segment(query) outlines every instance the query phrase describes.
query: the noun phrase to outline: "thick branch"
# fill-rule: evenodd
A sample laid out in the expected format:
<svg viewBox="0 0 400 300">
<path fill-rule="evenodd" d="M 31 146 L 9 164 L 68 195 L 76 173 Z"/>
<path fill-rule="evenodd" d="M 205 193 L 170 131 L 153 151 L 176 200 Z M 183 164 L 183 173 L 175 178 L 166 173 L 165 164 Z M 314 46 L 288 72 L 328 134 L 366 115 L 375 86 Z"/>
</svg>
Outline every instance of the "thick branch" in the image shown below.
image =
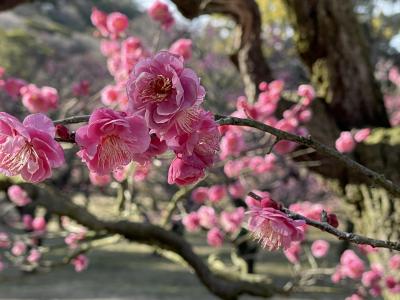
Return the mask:
<svg viewBox="0 0 400 300">
<path fill-rule="evenodd" d="M 246 95 L 250 101 L 255 101 L 255 97 L 258 92 L 258 84 L 263 81 L 271 81 L 273 78 L 271 71 L 264 57 L 262 50 L 262 42 L 260 37 L 261 33 L 261 18 L 258 6 L 255 0 L 172 0 L 176 5 L 182 14 L 187 18 L 192 19 L 200 15 L 217 13 L 229 16 L 237 23 L 238 29 L 237 34 L 238 34 L 235 52 L 230 58 L 239 69 L 245 86 L 245 91 Z"/>
<path fill-rule="evenodd" d="M 119 234 L 130 240 L 158 247 L 174 252 L 183 258 L 192 268 L 203 284 L 214 294 L 223 299 L 237 299 L 240 295 L 245 294 L 264 297 L 270 297 L 275 293 L 284 292 L 277 289 L 267 282 L 253 282 L 242 280 L 236 280 L 223 278 L 218 276 L 212 272 L 199 256 L 195 254 L 190 244 L 186 242 L 184 238 L 174 233 L 157 226 L 149 224 L 126 221 L 109 221 L 101 220 L 96 217 L 83 208 L 73 203 L 56 191 L 46 186 L 41 185 L 37 199 L 37 203 L 53 213 L 69 217 L 84 226 L 95 231 L 104 231 L 111 233 Z"/>
</svg>

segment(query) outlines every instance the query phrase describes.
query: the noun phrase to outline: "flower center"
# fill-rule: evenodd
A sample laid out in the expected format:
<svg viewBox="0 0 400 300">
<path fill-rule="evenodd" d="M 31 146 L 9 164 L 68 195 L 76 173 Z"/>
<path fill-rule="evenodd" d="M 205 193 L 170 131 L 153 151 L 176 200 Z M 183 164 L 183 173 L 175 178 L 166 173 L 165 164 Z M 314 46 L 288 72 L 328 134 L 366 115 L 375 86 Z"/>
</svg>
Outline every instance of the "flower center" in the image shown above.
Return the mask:
<svg viewBox="0 0 400 300">
<path fill-rule="evenodd" d="M 141 92 L 142 96 L 148 99 L 149 99 L 149 101 L 158 103 L 162 102 L 168 98 L 168 97 L 171 93 L 173 89 L 172 83 L 171 79 L 168 78 L 162 75 L 157 75 L 154 79 L 150 81 L 148 87 Z"/>
<path fill-rule="evenodd" d="M 31 144 L 25 143 L 26 144 L 15 152 L 11 153 L 3 152 L 3 158 L 0 162 L 0 167 L 5 170 L 9 172 L 11 176 L 17 175 L 26 164 L 28 164 L 28 171 L 32 174 L 36 172 L 39 166 L 38 163 L 38 156 L 36 152 L 33 148 Z"/>
<path fill-rule="evenodd" d="M 122 166 L 127 164 L 131 161 L 132 157 L 131 152 L 128 145 L 121 140 L 118 136 L 112 135 L 104 137 L 101 143 L 99 154 L 99 160 L 101 165 L 105 166 L 109 165 L 110 166 L 117 167 Z"/>
</svg>

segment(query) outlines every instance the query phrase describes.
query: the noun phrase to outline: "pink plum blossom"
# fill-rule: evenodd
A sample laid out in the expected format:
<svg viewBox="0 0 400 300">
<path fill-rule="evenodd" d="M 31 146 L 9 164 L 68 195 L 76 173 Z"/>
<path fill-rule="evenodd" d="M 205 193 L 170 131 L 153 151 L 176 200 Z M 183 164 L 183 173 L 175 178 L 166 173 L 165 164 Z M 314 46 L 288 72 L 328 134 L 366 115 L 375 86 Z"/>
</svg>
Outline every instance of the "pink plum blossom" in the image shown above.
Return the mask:
<svg viewBox="0 0 400 300">
<path fill-rule="evenodd" d="M 113 37 L 117 37 L 126 30 L 129 25 L 129 21 L 126 15 L 123 14 L 119 12 L 113 12 L 108 15 L 106 21 L 106 25 L 109 32 L 110 32 Z"/>
<path fill-rule="evenodd" d="M 225 159 L 229 156 L 237 156 L 244 150 L 246 145 L 242 134 L 233 131 L 229 131 L 222 137 L 220 145 L 221 149 L 220 156 L 221 159 Z"/>
<path fill-rule="evenodd" d="M 354 138 L 354 140 L 358 143 L 360 143 L 367 139 L 371 133 L 371 129 L 369 128 L 365 128 L 360 130 L 359 130 L 355 133 Z"/>
<path fill-rule="evenodd" d="M 158 155 L 160 155 L 167 151 L 168 147 L 165 141 L 160 139 L 156 134 L 151 134 L 151 139 L 150 144 L 147 150 L 144 152 L 140 154 L 135 154 L 134 156 L 134 160 L 143 165 L 148 165 L 152 159 Z"/>
<path fill-rule="evenodd" d="M 348 277 L 352 279 L 358 279 L 361 277 L 365 270 L 364 262 L 351 250 L 348 250 L 344 251 L 340 259 L 340 263 L 341 273 L 342 273 L 344 277 Z"/>
<path fill-rule="evenodd" d="M 330 247 L 328 242 L 324 240 L 315 240 L 311 246 L 311 251 L 313 256 L 317 258 L 321 258 L 327 255 Z"/>
<path fill-rule="evenodd" d="M 212 207 L 206 206 L 201 206 L 197 212 L 199 218 L 200 224 L 203 227 L 209 229 L 213 227 L 217 224 L 217 217 L 215 211 Z"/>
<path fill-rule="evenodd" d="M 335 144 L 336 150 L 342 153 L 348 153 L 353 151 L 356 146 L 356 143 L 352 135 L 349 131 L 344 131 L 343 133 L 342 131 L 338 139 L 336 140 Z"/>
<path fill-rule="evenodd" d="M 183 218 L 182 222 L 188 232 L 194 232 L 200 229 L 200 218 L 197 212 L 192 212 L 188 214 Z"/>
<path fill-rule="evenodd" d="M 33 217 L 31 215 L 27 214 L 26 214 L 22 216 L 22 222 L 24 226 L 25 229 L 28 230 L 33 230 L 32 221 L 33 223 Z"/>
<path fill-rule="evenodd" d="M 10 77 L 4 81 L 4 85 L 2 87 L 7 94 L 14 99 L 18 99 L 16 98 L 21 95 L 21 88 L 27 85 L 27 82 L 21 79 L 15 78 Z"/>
<path fill-rule="evenodd" d="M 107 14 L 100 10 L 94 7 L 92 10 L 92 12 L 90 18 L 92 23 L 99 31 L 103 36 L 107 36 L 109 32 L 108 33 L 107 22 Z"/>
<path fill-rule="evenodd" d="M 26 191 L 19 186 L 17 185 L 13 185 L 8 188 L 7 193 L 11 201 L 16 205 L 21 207 L 31 203 L 31 200 L 28 195 Z"/>
<path fill-rule="evenodd" d="M 209 191 L 207 187 L 200 187 L 195 189 L 194 189 L 191 195 L 191 198 L 197 203 L 201 204 L 205 202 L 208 198 L 208 193 Z"/>
<path fill-rule="evenodd" d="M 76 96 L 85 96 L 89 95 L 90 83 L 90 82 L 86 80 L 82 80 L 78 82 L 73 84 L 72 89 L 73 95 Z"/>
<path fill-rule="evenodd" d="M 197 181 L 205 175 L 204 169 L 206 168 L 205 164 L 200 161 L 197 157 L 193 156 L 194 157 L 183 158 L 183 159 L 176 157 L 172 162 L 169 169 L 168 176 L 168 183 L 171 184 L 186 185 L 191 184 Z"/>
<path fill-rule="evenodd" d="M 27 248 L 26 244 L 24 242 L 20 241 L 16 241 L 13 245 L 11 249 L 11 253 L 15 256 L 20 256 L 24 254 L 26 252 Z"/>
<path fill-rule="evenodd" d="M 33 219 L 32 223 L 32 227 L 34 231 L 38 232 L 42 232 L 46 230 L 47 226 L 47 225 L 46 221 L 44 217 L 37 217 Z"/>
<path fill-rule="evenodd" d="M 284 250 L 289 248 L 292 242 L 302 241 L 304 237 L 303 225 L 306 223 L 302 220 L 292 220 L 284 213 L 272 207 L 271 201 L 262 201 L 258 203 L 254 201 L 254 205 L 250 205 L 249 210 L 250 217 L 248 227 L 255 239 L 259 240 L 263 248 L 267 248 L 271 251 L 276 250 L 282 247 Z"/>
<path fill-rule="evenodd" d="M 222 229 L 226 232 L 230 233 L 234 233 L 241 228 L 242 223 L 244 219 L 244 214 L 245 212 L 243 207 L 239 207 L 232 212 L 223 211 L 220 216 L 220 222 Z"/>
<path fill-rule="evenodd" d="M 160 22 L 162 27 L 164 30 L 168 30 L 170 27 L 174 25 L 175 21 L 169 9 L 168 5 L 158 0 L 156 0 L 149 8 L 147 11 L 149 16 L 155 21 Z"/>
<path fill-rule="evenodd" d="M 203 101 L 205 94 L 205 90 L 200 84 L 199 78 L 192 70 L 184 67 L 183 62 L 183 58 L 165 51 L 161 51 L 151 58 L 144 59 L 136 64 L 127 84 L 127 89 L 130 108 L 131 112 L 142 115 L 145 119 L 148 126 L 156 133 L 160 135 L 164 134 L 174 126 L 187 133 L 191 131 L 190 123 L 192 118 L 196 118 L 197 115 L 192 115 L 195 111 L 190 110 L 193 106 L 198 105 Z"/>
<path fill-rule="evenodd" d="M 396 254 L 392 256 L 389 260 L 388 265 L 390 269 L 395 270 L 400 270 L 400 254 Z"/>
<path fill-rule="evenodd" d="M 10 247 L 11 243 L 10 239 L 7 233 L 3 232 L 0 232 L 0 249 L 5 249 Z"/>
<path fill-rule="evenodd" d="M 4 112 L 0 112 L 0 172 L 7 176 L 14 176 L 20 174 L 25 181 L 36 183 L 51 177 L 52 173 L 52 168 L 60 167 L 64 162 L 64 154 L 60 145 L 54 140 L 55 132 L 55 128 L 52 121 L 46 116 L 42 114 L 27 115 L 22 124 L 14 117 Z"/>
<path fill-rule="evenodd" d="M 79 255 L 70 262 L 73 264 L 73 265 L 76 272 L 81 272 L 88 268 L 89 262 L 89 258 L 88 260 L 87 256 L 80 254 L 82 255 Z"/>
<path fill-rule="evenodd" d="M 120 92 L 118 88 L 118 87 L 111 85 L 106 85 L 101 92 L 101 100 L 103 104 L 108 106 L 114 104 L 118 103 L 120 96 Z"/>
<path fill-rule="evenodd" d="M 245 194 L 245 188 L 240 181 L 236 181 L 235 183 L 229 185 L 228 187 L 228 191 L 230 195 L 234 198 L 242 198 Z"/>
<path fill-rule="evenodd" d="M 45 113 L 49 111 L 58 107 L 58 98 L 59 98 L 57 90 L 51 87 L 45 86 L 39 89 L 35 84 L 31 84 L 21 87 L 20 92 L 22 96 L 22 102 L 25 107 L 32 113 Z"/>
<path fill-rule="evenodd" d="M 207 241 L 210 246 L 215 247 L 221 247 L 223 243 L 224 238 L 223 234 L 219 228 L 215 227 L 211 229 L 210 229 L 207 234 Z"/>
<path fill-rule="evenodd" d="M 77 153 L 87 165 L 90 171 L 102 175 L 108 174 L 114 170 L 124 166 L 130 163 L 134 159 L 134 155 L 143 153 L 147 150 L 150 144 L 150 136 L 146 125 L 143 119 L 139 116 L 128 116 L 125 112 L 120 112 L 105 108 L 101 108 L 94 111 L 90 117 L 88 125 L 79 128 L 76 133 L 76 141 L 81 150 Z"/>
<path fill-rule="evenodd" d="M 306 98 L 311 99 L 315 98 L 315 93 L 314 89 L 311 85 L 303 84 L 298 87 L 298 95 Z"/>
<path fill-rule="evenodd" d="M 29 255 L 27 257 L 27 261 L 32 264 L 35 263 L 37 263 L 41 258 L 41 253 L 40 251 L 36 249 L 32 249 L 29 253 Z"/>
<path fill-rule="evenodd" d="M 290 246 L 290 247 L 285 250 L 284 249 L 284 254 L 289 261 L 290 262 L 293 264 L 295 264 L 299 263 L 300 259 L 301 250 L 301 246 L 299 242 L 292 242 Z"/>
<path fill-rule="evenodd" d="M 216 203 L 222 200 L 226 195 L 226 190 L 225 186 L 221 185 L 214 185 L 209 188 L 209 197 L 210 201 Z"/>
<path fill-rule="evenodd" d="M 192 40 L 188 39 L 179 39 L 173 43 L 169 49 L 169 52 L 182 56 L 185 60 L 189 60 L 192 56 Z"/>
</svg>

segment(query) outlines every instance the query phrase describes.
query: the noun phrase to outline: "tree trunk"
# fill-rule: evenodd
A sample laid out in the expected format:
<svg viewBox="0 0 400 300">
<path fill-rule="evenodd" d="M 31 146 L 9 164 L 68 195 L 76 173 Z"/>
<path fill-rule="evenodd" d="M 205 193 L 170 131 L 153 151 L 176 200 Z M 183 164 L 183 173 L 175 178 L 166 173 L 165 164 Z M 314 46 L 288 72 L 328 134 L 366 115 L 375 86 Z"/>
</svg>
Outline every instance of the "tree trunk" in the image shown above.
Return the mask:
<svg viewBox="0 0 400 300">
<path fill-rule="evenodd" d="M 254 102 L 258 93 L 258 84 L 263 81 L 271 81 L 273 77 L 270 69 L 265 59 L 262 51 L 261 32 L 261 18 L 257 3 L 253 0 L 172 0 L 184 16 L 191 19 L 203 14 L 211 14 L 218 13 L 226 15 L 232 18 L 237 23 L 236 42 L 234 53 L 230 55 L 232 61 L 238 68 L 245 86 L 245 93 L 250 102 Z"/>
</svg>

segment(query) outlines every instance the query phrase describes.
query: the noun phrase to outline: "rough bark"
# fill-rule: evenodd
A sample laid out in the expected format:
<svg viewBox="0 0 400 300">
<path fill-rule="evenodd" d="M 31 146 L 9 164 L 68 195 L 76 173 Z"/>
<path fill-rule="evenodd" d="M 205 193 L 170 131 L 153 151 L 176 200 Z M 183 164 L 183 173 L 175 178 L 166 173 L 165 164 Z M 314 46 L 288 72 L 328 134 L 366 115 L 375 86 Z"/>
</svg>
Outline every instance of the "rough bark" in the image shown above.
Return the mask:
<svg viewBox="0 0 400 300">
<path fill-rule="evenodd" d="M 1 1 L 0 2 L 0 11 L 4 11 L 10 9 L 11 9 L 21 4 L 28 3 L 28 2 L 32 2 L 35 0 L 3 0 Z"/>
<path fill-rule="evenodd" d="M 245 91 L 246 95 L 251 103 L 255 100 L 258 93 L 258 84 L 263 81 L 271 81 L 273 77 L 270 69 L 265 59 L 262 51 L 261 32 L 261 18 L 257 3 L 253 0 L 172 0 L 184 16 L 190 19 L 197 17 L 204 14 L 212 14 L 217 13 L 229 16 L 237 23 L 237 35 L 234 53 L 230 55 L 232 62 L 239 68 L 245 87 Z"/>
<path fill-rule="evenodd" d="M 313 81 L 318 84 L 340 129 L 344 130 L 356 127 L 390 127 L 383 101 L 382 95 L 374 78 L 374 73 L 370 58 L 370 51 L 365 37 L 354 12 L 352 1 L 344 0 L 285 0 L 291 20 L 296 32 L 296 43 L 299 54 L 312 73 Z"/>
</svg>

